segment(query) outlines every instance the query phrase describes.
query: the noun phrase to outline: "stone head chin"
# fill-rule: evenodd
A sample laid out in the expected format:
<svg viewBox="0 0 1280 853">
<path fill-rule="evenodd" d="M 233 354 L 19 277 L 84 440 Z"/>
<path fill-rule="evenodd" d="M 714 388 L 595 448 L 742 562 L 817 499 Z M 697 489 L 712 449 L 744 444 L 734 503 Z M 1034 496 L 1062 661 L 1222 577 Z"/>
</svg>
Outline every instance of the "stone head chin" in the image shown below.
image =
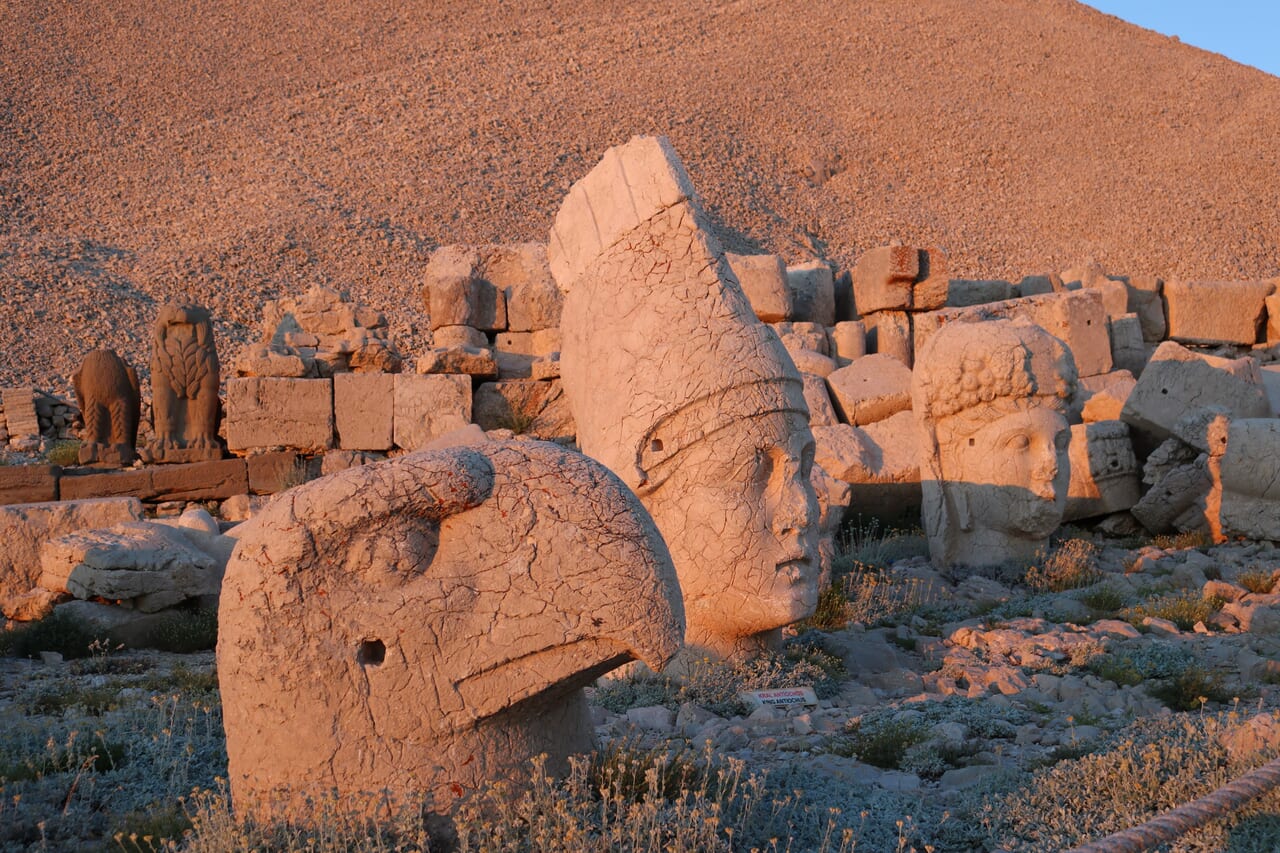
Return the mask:
<svg viewBox="0 0 1280 853">
<path fill-rule="evenodd" d="M 817 502 L 809 482 L 814 448 L 806 417 L 802 413 L 774 411 L 733 421 L 662 463 L 670 473 L 657 472 L 659 485 L 638 492 L 665 536 L 684 594 L 689 644 L 697 650 L 725 657 L 743 657 L 771 644 L 781 627 L 811 615 L 817 600 L 819 568 L 817 546 Z"/>
</svg>

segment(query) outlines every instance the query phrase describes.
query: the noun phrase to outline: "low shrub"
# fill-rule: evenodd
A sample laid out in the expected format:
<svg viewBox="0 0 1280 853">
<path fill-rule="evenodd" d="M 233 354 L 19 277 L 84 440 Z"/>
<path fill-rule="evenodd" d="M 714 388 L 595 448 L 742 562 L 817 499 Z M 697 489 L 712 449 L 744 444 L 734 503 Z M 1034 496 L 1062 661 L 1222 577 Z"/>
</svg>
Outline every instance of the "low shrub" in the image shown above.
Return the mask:
<svg viewBox="0 0 1280 853">
<path fill-rule="evenodd" d="M 851 721 L 845 733 L 834 739 L 829 746 L 830 752 L 886 769 L 901 769 L 911 749 L 926 742 L 929 737 L 929 730 L 923 723 L 912 719 L 879 718 L 871 721 L 865 720 Z"/>
<path fill-rule="evenodd" d="M 1091 589 L 1085 590 L 1078 596 L 1079 600 L 1096 613 L 1107 615 L 1115 615 L 1127 604 L 1126 596 L 1118 590 L 1105 584 L 1099 584 Z"/>
<path fill-rule="evenodd" d="M 62 439 L 49 442 L 43 454 L 46 461 L 50 464 L 65 467 L 73 466 L 79 464 L 79 453 L 81 441 L 72 439 Z"/>
<path fill-rule="evenodd" d="M 55 608 L 53 613 L 41 620 L 23 624 L 12 630 L 4 633 L 6 653 L 16 657 L 34 657 L 45 651 L 60 653 L 65 659 L 84 658 L 92 653 L 91 647 L 97 640 L 93 633 L 79 621 Z"/>
<path fill-rule="evenodd" d="M 1065 541 L 1051 554 L 1041 553 L 1035 565 L 1027 569 L 1024 580 L 1028 587 L 1040 592 L 1060 592 L 1090 586 L 1102 577 L 1097 565 L 1099 549 L 1093 543 L 1083 539 L 1073 538 Z"/>
<path fill-rule="evenodd" d="M 1277 573 L 1271 570 L 1257 569 L 1252 569 L 1240 574 L 1236 580 L 1237 584 L 1251 593 L 1260 594 L 1269 594 L 1276 588 Z"/>
<path fill-rule="evenodd" d="M 1224 685 L 1221 676 L 1217 673 L 1208 671 L 1198 665 L 1191 665 L 1173 677 L 1150 684 L 1146 686 L 1147 692 L 1174 711 L 1191 711 L 1203 708 L 1207 702 L 1226 703 L 1232 699 L 1232 693 Z"/>
<path fill-rule="evenodd" d="M 1121 616 L 1139 627 L 1146 617 L 1161 618 L 1172 622 L 1181 630 L 1187 631 L 1192 630 L 1197 622 L 1206 621 L 1224 605 L 1224 600 L 1217 597 L 1206 598 L 1191 590 L 1164 594 L 1123 610 Z"/>
</svg>

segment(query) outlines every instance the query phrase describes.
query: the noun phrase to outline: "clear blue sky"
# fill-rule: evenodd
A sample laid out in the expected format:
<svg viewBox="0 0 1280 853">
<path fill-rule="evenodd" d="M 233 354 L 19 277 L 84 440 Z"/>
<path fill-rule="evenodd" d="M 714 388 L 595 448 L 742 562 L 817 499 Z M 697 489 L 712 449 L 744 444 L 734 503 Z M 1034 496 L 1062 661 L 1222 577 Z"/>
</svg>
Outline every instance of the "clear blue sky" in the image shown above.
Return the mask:
<svg viewBox="0 0 1280 853">
<path fill-rule="evenodd" d="M 1177 35 L 1182 42 L 1224 55 L 1238 62 L 1256 67 L 1280 77 L 1280 0 L 1083 0 L 1090 6 L 1145 28 L 1171 36 Z"/>
</svg>

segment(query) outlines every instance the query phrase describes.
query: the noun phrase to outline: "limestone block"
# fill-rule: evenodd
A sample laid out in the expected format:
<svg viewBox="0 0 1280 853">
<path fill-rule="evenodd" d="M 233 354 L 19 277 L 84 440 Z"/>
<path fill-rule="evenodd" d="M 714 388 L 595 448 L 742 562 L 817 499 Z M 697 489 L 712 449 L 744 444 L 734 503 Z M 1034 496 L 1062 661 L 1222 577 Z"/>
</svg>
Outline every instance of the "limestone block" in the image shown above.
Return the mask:
<svg viewBox="0 0 1280 853">
<path fill-rule="evenodd" d="M 1267 281 L 1192 281 L 1170 280 L 1163 285 L 1169 339 L 1186 343 L 1252 345 L 1260 340 L 1266 315 L 1265 300 L 1275 289 L 1274 283 Z"/>
<path fill-rule="evenodd" d="M 529 332 L 503 332 L 495 336 L 494 345 L 495 349 L 500 352 L 532 356 L 538 355 L 533 349 L 533 335 Z"/>
<path fill-rule="evenodd" d="M 30 386 L 0 388 L 0 401 L 3 407 L 7 431 L 11 438 L 38 436 L 40 432 L 38 416 L 35 407 L 35 392 Z"/>
<path fill-rule="evenodd" d="M 498 372 L 497 362 L 492 349 L 467 346 L 453 346 L 428 349 L 417 359 L 416 372 L 420 374 L 465 374 L 477 379 L 495 379 Z"/>
<path fill-rule="evenodd" d="M 506 295 L 486 278 L 480 248 L 467 245 L 447 245 L 434 251 L 427 265 L 422 293 L 433 329 L 448 325 L 465 325 L 489 332 L 507 328 Z"/>
<path fill-rule="evenodd" d="M 26 593 L 37 585 L 40 575 L 40 547 L 44 542 L 81 530 L 107 527 L 118 522 L 143 519 L 143 510 L 140 501 L 135 498 L 108 498 L 104 499 L 25 504 L 0 507 L 0 579 L 0 603 Z"/>
<path fill-rule="evenodd" d="M 869 250 L 860 257 L 852 272 L 852 284 L 856 309 L 863 315 L 883 311 L 929 311 L 941 308 L 946 304 L 949 286 L 945 257 L 939 250 L 902 246 L 888 246 Z"/>
<path fill-rule="evenodd" d="M 239 814 L 256 820 L 307 815 L 316 796 L 336 791 L 341 808 L 366 815 L 407 804 L 449 813 L 461 798 L 525 768 L 533 756 L 546 752 L 548 773 L 564 773 L 570 754 L 591 749 L 594 732 L 582 688 L 631 658 L 659 671 L 678 652 L 683 626 L 680 591 L 666 546 L 636 497 L 602 466 L 577 453 L 536 441 L 507 441 L 412 454 L 340 472 L 279 497 L 245 524 L 225 578 L 219 612 L 218 662 L 231 790 Z"/>
<path fill-rule="evenodd" d="M 1238 536 L 1259 540 L 1280 541 L 1280 420 L 1267 418 L 1219 421 L 1208 462 L 1212 486 L 1206 502 L 1209 525 L 1216 541 Z"/>
<path fill-rule="evenodd" d="M 829 332 L 829 339 L 832 351 L 831 355 L 835 360 L 837 367 L 843 367 L 866 354 L 867 348 L 865 324 L 860 320 L 855 321 L 845 321 L 836 323 Z"/>
<path fill-rule="evenodd" d="M 163 500 L 178 500 L 191 501 L 218 500 L 245 493 L 249 490 L 247 465 L 243 459 L 227 459 L 157 467 L 152 473 L 152 484 L 156 497 Z"/>
<path fill-rule="evenodd" d="M 1055 293 L 1063 291 L 1065 287 L 1059 276 L 1056 274 L 1034 275 L 1025 276 L 1016 287 L 1017 295 L 1023 297 Z"/>
<path fill-rule="evenodd" d="M 595 169 L 573 185 L 557 213 L 548 245 L 548 258 L 552 273 L 561 290 L 568 294 L 576 280 L 594 261 L 628 234 L 662 212 L 694 197 L 693 185 L 669 142 L 662 137 L 634 137 L 628 144 L 610 148 Z"/>
<path fill-rule="evenodd" d="M 1139 500 L 1141 488 L 1139 468 L 1132 446 L 1127 425 L 1117 420 L 1072 426 L 1069 453 L 1071 474 L 1064 522 L 1104 515 L 1129 509 Z"/>
<path fill-rule="evenodd" d="M 1164 340 L 1167 334 L 1167 326 L 1162 295 L 1163 282 L 1155 276 L 1150 275 L 1130 276 L 1126 281 L 1127 293 L 1127 312 L 1137 314 L 1142 328 L 1143 340 L 1149 343 L 1158 343 Z"/>
<path fill-rule="evenodd" d="M 535 357 L 545 358 L 559 353 L 562 348 L 562 334 L 558 328 L 537 330 L 531 333 L 531 348 Z"/>
<path fill-rule="evenodd" d="M 808 349 L 824 355 L 830 355 L 830 345 L 826 327 L 811 322 L 773 323 L 772 328 L 784 342 L 784 346 L 789 345 L 785 342 L 790 338 L 790 349 Z"/>
<path fill-rule="evenodd" d="M 333 379 L 246 378 L 228 379 L 226 427 L 228 448 L 233 452 L 243 454 L 249 451 L 279 448 L 291 448 L 311 452 L 322 451 L 334 446 Z"/>
<path fill-rule="evenodd" d="M 858 315 L 854 303 L 851 271 L 845 270 L 840 272 L 835 278 L 833 287 L 836 316 L 836 323 L 855 320 Z"/>
<path fill-rule="evenodd" d="M 764 322 L 775 323 L 796 319 L 794 298 L 788 283 L 788 271 L 781 257 L 776 255 L 741 255 L 726 253 L 725 258 L 752 306 L 757 318 Z"/>
<path fill-rule="evenodd" d="M 1041 327 L 1068 345 L 1081 377 L 1107 373 L 1112 369 L 1111 348 L 1101 294 L 1095 290 L 1076 290 L 1021 298 L 1002 302 L 964 308 L 950 308 L 913 316 L 915 353 L 921 352 L 932 335 L 940 328 L 951 322 L 976 322 L 1005 318 L 1023 318 Z"/>
<path fill-rule="evenodd" d="M 890 356 L 909 368 L 913 365 L 915 350 L 915 315 L 901 311 L 890 311 L 886 310 L 864 316 L 863 320 L 866 330 L 866 339 L 868 352 Z"/>
<path fill-rule="evenodd" d="M 1087 389 L 1087 383 L 1082 381 L 1082 393 L 1089 393 L 1082 412 L 1082 419 L 1086 424 L 1120 419 L 1123 406 L 1136 384 L 1132 374 L 1124 369 L 1097 377 L 1089 377 L 1093 380 L 1110 380 L 1097 383 L 1097 390 Z"/>
<path fill-rule="evenodd" d="M 548 263 L 546 244 L 532 242 L 516 244 L 480 247 L 483 265 L 482 275 L 505 294 L 507 317 L 507 328 L 512 331 L 533 331 L 559 327 L 563 298 L 552 277 Z"/>
<path fill-rule="evenodd" d="M 918 513 L 921 503 L 920 461 L 922 449 L 919 427 L 913 412 L 903 411 L 879 422 L 855 429 L 857 445 L 861 454 L 858 466 L 851 466 L 845 470 L 851 491 L 850 503 L 866 515 L 887 520 Z"/>
<path fill-rule="evenodd" d="M 636 139 L 611 151 L 569 194 L 558 214 L 549 253 L 558 281 L 563 284 L 556 234 L 563 241 L 562 223 L 601 220 L 601 210 L 623 200 L 629 213 L 620 228 L 603 227 L 577 239 L 563 266 L 569 273 L 562 329 L 561 368 L 583 451 L 603 462 L 639 494 L 664 537 L 680 579 L 688 621 L 686 640 L 691 656 L 749 657 L 777 639 L 780 628 L 811 613 L 816 601 L 819 566 L 816 498 L 801 456 L 811 441 L 801 379 L 776 334 L 758 321 L 744 293 L 722 260 L 723 252 L 673 150 L 658 140 Z M 615 163 L 648 163 L 645 171 L 616 168 Z M 642 187 L 635 203 L 636 183 L 672 190 L 664 195 Z M 707 537 L 706 530 L 729 530 L 724 536 Z M 786 526 L 785 546 L 773 531 Z"/>
<path fill-rule="evenodd" d="M 559 379 L 561 375 L 559 356 L 558 352 L 546 357 L 535 359 L 530 366 L 530 378 L 537 380 L 544 380 Z"/>
<path fill-rule="evenodd" d="M 814 463 L 836 479 L 848 483 L 868 482 L 874 475 L 872 452 L 862 431 L 848 424 L 835 424 L 830 426 L 814 425 L 812 429 L 815 445 Z"/>
<path fill-rule="evenodd" d="M 343 449 L 384 451 L 393 447 L 394 374 L 364 373 L 337 374 L 333 377 L 334 417 L 338 447 Z"/>
<path fill-rule="evenodd" d="M 434 346 L 439 348 L 462 347 L 469 347 L 479 349 L 489 348 L 490 344 L 488 339 L 483 332 L 471 326 L 465 325 L 440 326 L 432 330 L 432 339 Z"/>
<path fill-rule="evenodd" d="M 80 473 L 80 471 L 64 471 L 59 481 L 59 491 L 61 500 L 81 500 L 95 498 L 118 497 L 133 497 L 144 500 L 150 500 L 156 494 L 153 482 L 153 468 L 145 468 L 101 473 Z"/>
<path fill-rule="evenodd" d="M 1148 352 L 1142 334 L 1141 322 L 1136 314 L 1126 314 L 1110 318 L 1108 324 L 1113 364 L 1115 368 L 1127 370 L 1136 377 L 1141 375 L 1148 358 Z"/>
<path fill-rule="evenodd" d="M 1247 358 L 1232 360 L 1199 355 L 1172 341 L 1166 341 L 1157 349 L 1125 403 L 1120 417 L 1133 428 L 1159 440 L 1169 436 L 1175 423 L 1191 409 L 1214 405 L 1222 407 L 1235 418 L 1267 417 L 1271 412 L 1255 360 Z"/>
<path fill-rule="evenodd" d="M 30 503 L 59 500 L 59 481 L 61 470 L 58 466 L 48 465 L 0 465 L 0 505 Z"/>
<path fill-rule="evenodd" d="M 796 369 L 802 373 L 808 373 L 826 377 L 836 369 L 835 363 L 831 358 L 811 350 L 794 347 L 795 336 L 789 335 L 783 338 L 783 343 L 792 359 Z"/>
<path fill-rule="evenodd" d="M 204 550 L 193 545 L 190 531 L 152 522 L 133 521 L 119 523 L 109 528 L 75 532 L 47 542 L 42 548 L 40 586 L 53 592 L 65 592 L 81 600 L 100 599 L 123 602 L 143 612 L 154 612 L 189 599 L 219 593 L 224 565 Z"/>
<path fill-rule="evenodd" d="M 293 450 L 285 450 L 250 455 L 245 459 L 248 474 L 249 492 L 255 495 L 272 495 L 307 481 L 305 461 Z"/>
<path fill-rule="evenodd" d="M 948 285 L 946 307 L 962 307 L 1009 300 L 1018 295 L 1010 282 L 999 280 L 976 280 L 950 279 Z"/>
<path fill-rule="evenodd" d="M 576 428 L 560 380 L 542 381 L 529 379 L 483 383 L 476 389 L 473 410 L 473 422 L 485 430 L 508 429 L 518 434 L 525 434 L 545 440 L 562 439 L 571 440 L 576 434 Z"/>
<path fill-rule="evenodd" d="M 835 323 L 834 275 L 830 266 L 825 262 L 815 259 L 808 262 L 786 268 L 787 283 L 793 304 L 793 319 L 799 322 L 810 322 L 829 327 Z"/>
<path fill-rule="evenodd" d="M 804 395 L 806 404 L 809 410 L 809 422 L 812 427 L 834 425 L 839 422 L 833 406 L 827 386 L 823 376 L 802 371 L 801 375 L 804 385 Z"/>
<path fill-rule="evenodd" d="M 1267 297 L 1264 303 L 1266 312 L 1265 341 L 1269 343 L 1280 342 L 1280 293 L 1273 293 Z"/>
<path fill-rule="evenodd" d="M 887 355 L 873 354 L 859 359 L 848 366 L 832 372 L 826 379 L 838 412 L 845 422 L 856 426 L 874 423 L 911 407 L 912 372 L 897 360 Z"/>
<path fill-rule="evenodd" d="M 470 422 L 472 401 L 470 378 L 466 376 L 397 374 L 394 379 L 393 440 L 395 446 L 408 450 L 415 450 L 440 435 L 462 427 Z"/>
<path fill-rule="evenodd" d="M 1213 481 L 1208 472 L 1208 454 L 1200 454 L 1195 461 L 1176 465 L 1165 472 L 1131 510 L 1132 515 L 1152 534 L 1166 533 L 1175 530 L 1186 532 L 1207 529 L 1206 504 Z"/>
<path fill-rule="evenodd" d="M 1265 364 L 1259 366 L 1260 375 L 1269 403 L 1272 415 L 1280 418 L 1280 364 Z"/>
</svg>

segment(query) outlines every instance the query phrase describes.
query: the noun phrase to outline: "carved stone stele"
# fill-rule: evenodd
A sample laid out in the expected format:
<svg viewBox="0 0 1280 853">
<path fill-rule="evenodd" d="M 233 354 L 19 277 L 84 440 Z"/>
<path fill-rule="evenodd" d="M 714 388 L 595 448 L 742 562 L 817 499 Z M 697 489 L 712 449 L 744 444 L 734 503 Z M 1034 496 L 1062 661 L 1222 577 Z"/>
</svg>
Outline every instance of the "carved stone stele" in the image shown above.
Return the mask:
<svg viewBox="0 0 1280 853">
<path fill-rule="evenodd" d="M 567 294 L 562 316 L 561 372 L 583 452 L 603 462 L 636 492 L 656 522 L 672 554 L 684 598 L 690 654 L 743 658 L 780 639 L 780 628 L 813 613 L 818 583 L 817 502 L 809 479 L 814 450 L 800 376 L 775 333 L 758 321 L 707 222 L 682 164 L 666 139 L 639 137 L 607 151 L 599 164 L 571 189 L 557 216 L 548 251 L 553 274 Z"/>
<path fill-rule="evenodd" d="M 147 462 L 190 462 L 220 459 L 224 454 L 217 433 L 221 411 L 219 397 L 219 364 L 209 312 L 205 308 L 189 303 L 169 303 L 162 307 L 154 326 L 151 371 L 154 439 L 141 454 Z"/>
<path fill-rule="evenodd" d="M 1062 521 L 1070 482 L 1068 413 L 1078 376 L 1068 347 L 1041 328 L 1024 321 L 994 320 L 974 323 L 951 322 L 932 335 L 916 362 L 913 381 L 913 407 L 923 435 L 922 473 L 922 518 L 935 565 L 987 566 L 1032 558 Z"/>
<path fill-rule="evenodd" d="M 553 773 L 565 768 L 567 755 L 592 748 L 593 730 L 581 687 L 634 658 L 660 669 L 678 650 L 684 622 L 674 568 L 653 522 L 633 495 L 604 467 L 582 455 L 542 441 L 505 441 L 421 452 L 346 470 L 290 490 L 245 524 L 222 585 L 217 651 L 233 800 L 238 816 L 297 816 L 306 809 L 306 797 L 336 793 L 344 807 L 363 812 L 415 798 L 441 813 L 487 780 L 525 775 L 530 757 L 546 752 Z"/>
<path fill-rule="evenodd" d="M 123 467 L 131 465 L 136 457 L 136 445 L 140 414 L 140 388 L 136 371 L 111 349 L 99 349 L 88 353 L 72 380 L 84 422 L 78 459 L 80 464 L 104 467 Z"/>
</svg>

